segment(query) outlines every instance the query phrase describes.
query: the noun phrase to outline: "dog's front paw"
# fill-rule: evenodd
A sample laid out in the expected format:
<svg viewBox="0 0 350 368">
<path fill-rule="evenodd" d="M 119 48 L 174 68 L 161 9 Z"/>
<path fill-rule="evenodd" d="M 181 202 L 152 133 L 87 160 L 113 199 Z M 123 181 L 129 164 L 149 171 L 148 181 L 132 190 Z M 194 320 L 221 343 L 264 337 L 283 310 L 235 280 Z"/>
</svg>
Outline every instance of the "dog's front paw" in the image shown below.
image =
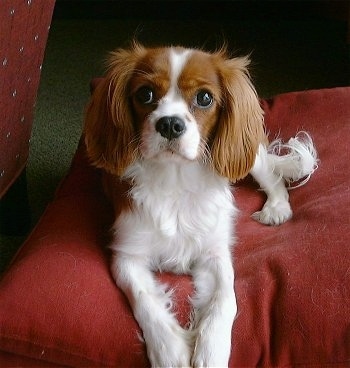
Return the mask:
<svg viewBox="0 0 350 368">
<path fill-rule="evenodd" d="M 231 340 L 227 338 L 225 342 L 219 335 L 213 334 L 205 334 L 203 333 L 198 336 L 196 341 L 192 359 L 191 358 L 192 367 L 196 368 L 203 367 L 227 367 L 230 355 L 231 345 Z"/>
<path fill-rule="evenodd" d="M 292 210 L 290 205 L 288 201 L 279 201 L 275 203 L 270 203 L 272 202 L 267 201 L 263 207 L 261 211 L 256 211 L 252 216 L 253 219 L 263 224 L 268 225 L 279 225 L 289 220 L 292 216 Z"/>
<path fill-rule="evenodd" d="M 192 351 L 190 332 L 178 326 L 176 326 L 174 330 L 169 332 L 165 335 L 160 335 L 154 339 L 146 341 L 148 357 L 152 367 L 190 367 L 190 362 Z"/>
</svg>

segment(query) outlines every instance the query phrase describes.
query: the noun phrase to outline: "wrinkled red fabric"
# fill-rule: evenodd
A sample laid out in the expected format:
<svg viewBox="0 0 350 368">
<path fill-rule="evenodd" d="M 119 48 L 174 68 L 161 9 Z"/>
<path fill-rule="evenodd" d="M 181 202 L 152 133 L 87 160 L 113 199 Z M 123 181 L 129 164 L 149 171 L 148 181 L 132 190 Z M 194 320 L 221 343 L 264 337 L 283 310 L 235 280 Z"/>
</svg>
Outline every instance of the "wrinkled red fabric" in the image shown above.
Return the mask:
<svg viewBox="0 0 350 368">
<path fill-rule="evenodd" d="M 233 251 L 236 278 L 235 284 L 238 306 L 238 313 L 233 329 L 230 367 L 328 366 L 337 367 L 348 366 L 350 361 L 350 241 L 349 229 L 350 195 L 349 151 L 350 123 L 350 88 L 329 89 L 287 93 L 262 102 L 267 128 L 272 139 L 278 134 L 286 140 L 302 129 L 310 132 L 318 149 L 320 160 L 319 168 L 306 185 L 289 193 L 294 213 L 293 219 L 279 227 L 264 226 L 252 220 L 249 216 L 263 205 L 264 196 L 250 178 L 237 184 L 234 193 L 240 213 L 237 225 L 237 242 Z M 109 272 L 108 229 L 113 218 L 111 209 L 102 192 L 99 171 L 88 165 L 84 145 L 80 144 L 71 168 L 41 220 L 0 281 L 0 365 L 5 366 L 17 361 L 22 365 L 48 365 L 142 367 L 149 365 L 141 333 L 125 297 L 115 285 Z M 190 310 L 188 297 L 192 292 L 191 278 L 166 274 L 157 276 L 175 289 L 175 302 L 179 320 L 185 326 Z"/>
</svg>

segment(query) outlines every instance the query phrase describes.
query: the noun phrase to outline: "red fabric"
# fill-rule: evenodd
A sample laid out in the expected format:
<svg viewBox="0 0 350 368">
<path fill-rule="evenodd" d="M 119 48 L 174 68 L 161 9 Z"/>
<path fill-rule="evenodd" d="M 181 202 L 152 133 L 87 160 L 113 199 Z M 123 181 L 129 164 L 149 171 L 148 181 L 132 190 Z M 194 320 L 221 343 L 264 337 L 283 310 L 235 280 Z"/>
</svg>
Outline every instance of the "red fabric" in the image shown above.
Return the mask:
<svg viewBox="0 0 350 368">
<path fill-rule="evenodd" d="M 15 0 L 2 0 L 0 8 L 0 110 L 1 117 L 0 126 L 0 198 L 7 190 L 20 174 L 27 162 L 29 150 L 29 142 L 32 127 L 34 107 L 38 88 L 43 58 L 55 0 L 37 0 L 33 1 Z"/>
<path fill-rule="evenodd" d="M 287 138 L 304 129 L 312 133 L 320 158 L 319 168 L 305 186 L 289 192 L 294 215 L 293 219 L 280 227 L 266 227 L 252 221 L 248 215 L 260 207 L 262 198 L 257 192 L 253 193 L 243 186 L 236 190 L 237 201 L 242 213 L 237 227 L 239 240 L 235 249 L 236 265 L 236 286 L 240 315 L 234 328 L 233 353 L 232 363 L 238 366 L 255 366 L 259 364 L 266 366 L 303 365 L 330 365 L 338 363 L 342 367 L 350 364 L 350 238 L 349 234 L 350 200 L 349 140 L 350 136 L 350 88 L 333 89 L 284 94 L 270 101 L 264 101 L 263 106 L 266 112 L 266 124 L 271 133 L 280 132 L 283 137 Z"/>
<path fill-rule="evenodd" d="M 349 182 L 350 88 L 288 93 L 262 103 L 266 113 L 266 124 L 273 137 L 277 131 L 286 139 L 301 129 L 309 131 L 314 139 L 321 159 L 320 166 L 307 185 L 290 193 L 294 216 L 292 220 L 279 227 L 263 226 L 250 219 L 250 214 L 260 208 L 265 197 L 249 179 L 235 188 L 235 197 L 241 211 L 237 226 L 238 240 L 234 253 L 236 279 L 235 284 L 239 312 L 233 328 L 233 339 L 230 366 L 240 367 L 267 366 L 324 366 L 343 367 L 350 363 L 350 289 Z M 140 331 L 124 296 L 114 284 L 108 269 L 109 254 L 105 249 L 107 229 L 112 220 L 111 210 L 102 193 L 99 172 L 87 165 L 83 144 L 81 145 L 69 173 L 57 192 L 55 199 L 48 207 L 41 221 L 15 258 L 11 266 L 0 282 L 0 363 L 6 364 L 6 357 L 23 356 L 44 362 L 76 366 L 147 366 L 148 362 L 144 345 L 140 338 Z M 159 277 L 176 288 L 177 306 L 181 323 L 186 323 L 189 310 L 187 296 L 192 292 L 190 278 L 167 274 Z"/>
</svg>

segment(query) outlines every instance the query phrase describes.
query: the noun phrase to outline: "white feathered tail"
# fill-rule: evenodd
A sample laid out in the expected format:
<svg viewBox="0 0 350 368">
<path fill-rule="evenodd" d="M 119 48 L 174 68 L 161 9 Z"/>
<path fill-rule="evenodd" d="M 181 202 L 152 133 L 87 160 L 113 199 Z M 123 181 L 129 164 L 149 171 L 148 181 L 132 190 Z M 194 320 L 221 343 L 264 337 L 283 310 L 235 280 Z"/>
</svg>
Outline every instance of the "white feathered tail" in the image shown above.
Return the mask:
<svg viewBox="0 0 350 368">
<path fill-rule="evenodd" d="M 274 173 L 280 178 L 284 179 L 287 185 L 287 189 L 295 189 L 305 184 L 317 168 L 319 160 L 312 138 L 307 132 L 301 131 L 294 137 L 289 139 L 288 143 L 283 143 L 281 139 L 277 139 L 271 142 L 267 149 L 270 161 L 272 160 L 273 168 Z"/>
</svg>

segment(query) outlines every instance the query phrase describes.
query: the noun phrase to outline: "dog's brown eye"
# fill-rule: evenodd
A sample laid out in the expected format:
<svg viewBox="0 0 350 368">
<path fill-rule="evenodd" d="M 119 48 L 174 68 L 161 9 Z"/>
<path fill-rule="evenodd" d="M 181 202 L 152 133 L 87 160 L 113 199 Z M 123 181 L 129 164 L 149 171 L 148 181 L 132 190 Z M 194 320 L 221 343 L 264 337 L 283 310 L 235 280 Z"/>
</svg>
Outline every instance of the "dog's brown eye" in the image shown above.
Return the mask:
<svg viewBox="0 0 350 368">
<path fill-rule="evenodd" d="M 200 90 L 197 94 L 195 98 L 195 104 L 199 107 L 206 108 L 212 105 L 213 101 L 213 97 L 212 95 L 209 91 L 205 90 Z"/>
<path fill-rule="evenodd" d="M 145 87 L 141 87 L 136 93 L 136 97 L 139 103 L 147 105 L 152 103 L 154 99 L 154 94 L 151 88 L 144 86 Z"/>
</svg>

